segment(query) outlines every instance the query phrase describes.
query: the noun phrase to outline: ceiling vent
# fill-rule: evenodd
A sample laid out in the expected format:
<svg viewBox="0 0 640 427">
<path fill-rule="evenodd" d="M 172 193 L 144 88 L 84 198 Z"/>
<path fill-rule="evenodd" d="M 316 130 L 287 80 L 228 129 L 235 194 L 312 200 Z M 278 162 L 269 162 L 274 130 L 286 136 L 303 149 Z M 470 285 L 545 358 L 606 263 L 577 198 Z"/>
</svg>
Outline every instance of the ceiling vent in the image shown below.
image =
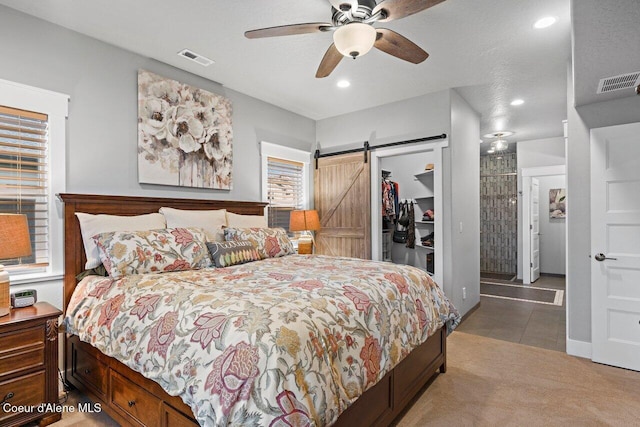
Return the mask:
<svg viewBox="0 0 640 427">
<path fill-rule="evenodd" d="M 605 93 L 620 90 L 626 89 L 630 89 L 640 84 L 640 70 L 639 72 L 635 72 L 601 79 L 598 86 L 597 94 Z"/>
<path fill-rule="evenodd" d="M 201 55 L 194 52 L 188 49 L 185 49 L 177 53 L 182 57 L 186 58 L 199 64 L 206 67 L 214 63 L 214 61 Z"/>
</svg>

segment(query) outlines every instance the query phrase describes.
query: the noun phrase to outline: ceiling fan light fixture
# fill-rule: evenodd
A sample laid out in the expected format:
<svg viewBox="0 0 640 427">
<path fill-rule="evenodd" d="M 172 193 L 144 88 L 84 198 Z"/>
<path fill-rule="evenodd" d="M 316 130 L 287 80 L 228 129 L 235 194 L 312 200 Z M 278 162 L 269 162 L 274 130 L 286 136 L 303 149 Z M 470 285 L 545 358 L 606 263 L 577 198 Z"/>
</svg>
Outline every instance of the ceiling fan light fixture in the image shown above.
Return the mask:
<svg viewBox="0 0 640 427">
<path fill-rule="evenodd" d="M 364 55 L 369 52 L 374 45 L 377 35 L 375 28 L 368 24 L 353 22 L 340 27 L 334 32 L 333 37 L 335 46 L 342 55 L 355 58 Z"/>
</svg>

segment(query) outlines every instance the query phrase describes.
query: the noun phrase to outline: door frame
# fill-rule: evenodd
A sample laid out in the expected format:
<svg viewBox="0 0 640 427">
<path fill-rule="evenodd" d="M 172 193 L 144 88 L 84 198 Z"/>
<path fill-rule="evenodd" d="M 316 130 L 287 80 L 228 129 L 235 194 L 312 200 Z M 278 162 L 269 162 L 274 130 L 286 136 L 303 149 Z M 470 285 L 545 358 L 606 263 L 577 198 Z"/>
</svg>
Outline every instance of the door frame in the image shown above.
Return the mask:
<svg viewBox="0 0 640 427">
<path fill-rule="evenodd" d="M 522 277 L 524 285 L 531 285 L 530 268 L 525 268 L 525 264 L 529 265 L 531 257 L 531 253 L 530 249 L 531 245 L 530 232 L 530 196 L 531 178 L 546 176 L 566 175 L 566 165 L 557 165 L 555 166 L 550 166 L 523 168 L 521 169 L 522 183 L 522 223 L 520 239 L 522 239 L 522 248 L 523 252 L 522 261 Z M 565 246 L 568 241 L 565 235 Z M 568 228 L 569 227 L 565 227 L 565 233 Z M 565 266 L 567 264 L 565 259 Z"/>
<path fill-rule="evenodd" d="M 434 228 L 434 252 L 439 256 L 435 256 L 434 265 L 435 273 L 433 277 L 435 282 L 444 286 L 443 278 L 444 258 L 443 240 L 444 232 L 444 220 L 442 216 L 444 203 L 443 184 L 443 156 L 442 149 L 448 147 L 448 140 L 434 142 L 424 142 L 412 145 L 372 150 L 370 154 L 371 168 L 371 260 L 381 261 L 382 257 L 382 212 L 381 208 L 382 198 L 380 189 L 381 163 L 383 158 L 392 157 L 400 155 L 413 154 L 428 152 L 434 152 L 434 194 L 440 195 L 434 198 L 434 210 L 436 214 L 436 222 L 439 221 L 439 225 Z"/>
</svg>

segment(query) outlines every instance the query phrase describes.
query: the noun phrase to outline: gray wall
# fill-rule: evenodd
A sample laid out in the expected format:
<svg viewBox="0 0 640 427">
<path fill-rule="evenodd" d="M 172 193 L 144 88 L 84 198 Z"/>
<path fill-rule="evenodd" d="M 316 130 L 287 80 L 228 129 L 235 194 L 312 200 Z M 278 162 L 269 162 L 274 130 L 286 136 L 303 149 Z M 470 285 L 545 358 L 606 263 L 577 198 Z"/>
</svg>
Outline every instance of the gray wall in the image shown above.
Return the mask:
<svg viewBox="0 0 640 427">
<path fill-rule="evenodd" d="M 566 274 L 566 223 L 567 219 L 561 218 L 550 218 L 549 213 L 549 189 L 566 188 L 566 179 L 565 175 L 557 175 L 553 176 L 544 176 L 538 177 L 540 194 L 539 214 L 540 250 L 540 273 L 562 275 Z"/>
<path fill-rule="evenodd" d="M 171 197 L 249 200 L 261 200 L 260 183 L 260 159 L 258 142 L 262 140 L 307 150 L 315 140 L 315 125 L 314 121 L 226 88 L 216 83 L 24 14 L 0 5 L 0 79 L 12 81 L 70 95 L 69 113 L 66 137 L 66 192 Z M 139 67 L 229 97 L 233 106 L 233 126 L 234 134 L 233 191 L 219 191 L 139 184 L 137 177 L 137 71 Z M 40 299 L 62 308 L 62 281 L 56 276 L 49 281 L 12 286 L 12 289 L 36 288 Z M 62 245 L 51 249 L 62 253 Z"/>
<path fill-rule="evenodd" d="M 362 142 L 368 140 L 371 145 L 447 133 L 450 147 L 443 150 L 443 208 L 444 254 L 443 289 L 463 315 L 479 302 L 479 116 L 454 90 L 446 90 L 335 117 L 316 122 L 316 138 L 324 152 L 335 151 L 339 148 L 362 146 Z M 461 298 L 463 286 L 467 293 L 466 299 Z"/>
<path fill-rule="evenodd" d="M 451 123 L 450 150 L 445 150 L 444 157 L 450 156 L 449 176 L 451 184 L 450 192 L 446 191 L 446 178 L 445 182 L 445 201 L 450 195 L 451 203 L 451 224 L 448 228 L 451 232 L 451 241 L 445 233 L 444 243 L 451 242 L 452 253 L 444 260 L 450 267 L 445 266 L 445 271 L 451 269 L 451 281 L 453 300 L 461 313 L 466 313 L 480 302 L 479 276 L 480 266 L 480 221 L 479 208 L 480 202 L 479 175 L 479 149 L 480 121 L 479 116 L 456 91 L 451 90 L 451 100 L 450 117 Z M 462 296 L 462 288 L 466 288 L 466 300 Z"/>
<path fill-rule="evenodd" d="M 438 92 L 401 101 L 367 109 L 352 113 L 316 121 L 316 139 L 319 143 L 322 151 L 335 151 L 336 147 L 351 146 L 361 147 L 364 141 L 368 141 L 372 145 L 420 137 L 450 133 L 450 119 L 449 115 L 450 101 L 449 90 Z"/>
<path fill-rule="evenodd" d="M 524 270 L 523 263 L 522 231 L 523 217 L 526 207 L 523 206 L 522 199 L 522 168 L 564 165 L 566 164 L 565 143 L 563 135 L 553 138 L 549 138 L 537 140 L 521 141 L 516 144 L 518 173 L 517 177 L 518 201 L 518 215 L 517 219 L 518 233 L 518 261 L 517 278 L 522 279 Z"/>
<path fill-rule="evenodd" d="M 67 133 L 67 192 L 171 197 L 249 200 L 260 200 L 260 160 L 258 142 L 262 140 L 307 150 L 315 140 L 315 121 L 225 88 L 214 82 L 21 13 L 6 7 L 0 7 L 0 57 L 13 59 L 0 61 L 0 78 L 67 94 L 71 96 Z M 231 100 L 233 108 L 234 153 L 233 170 L 233 191 L 218 191 L 139 184 L 137 177 L 137 72 L 140 68 L 226 96 Z"/>
<path fill-rule="evenodd" d="M 567 268 L 568 340 L 591 343 L 591 264 L 589 256 L 591 251 L 590 184 L 590 130 L 594 128 L 640 122 L 640 96 L 633 96 L 605 102 L 591 104 L 576 108 L 574 102 L 572 69 L 568 68 L 568 138 L 566 150 L 567 158 L 567 249 L 568 253 Z"/>
</svg>

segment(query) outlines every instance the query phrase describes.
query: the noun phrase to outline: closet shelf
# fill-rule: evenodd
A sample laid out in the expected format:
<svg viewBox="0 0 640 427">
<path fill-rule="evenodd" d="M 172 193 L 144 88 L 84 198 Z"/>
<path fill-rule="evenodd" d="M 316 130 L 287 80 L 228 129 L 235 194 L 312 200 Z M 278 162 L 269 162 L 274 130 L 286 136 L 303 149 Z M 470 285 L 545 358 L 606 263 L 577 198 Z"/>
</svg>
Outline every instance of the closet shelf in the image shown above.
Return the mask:
<svg viewBox="0 0 640 427">
<path fill-rule="evenodd" d="M 416 224 L 434 224 L 434 221 L 415 221 Z"/>
<path fill-rule="evenodd" d="M 432 252 L 435 248 L 431 246 L 425 246 L 420 244 L 416 244 L 415 246 L 426 250 L 431 250 Z"/>
<path fill-rule="evenodd" d="M 432 199 L 435 197 L 433 196 L 425 196 L 421 197 L 416 197 L 413 199 L 418 200 L 423 200 Z"/>
<path fill-rule="evenodd" d="M 416 174 L 413 176 L 418 179 L 419 179 L 423 177 L 432 176 L 433 176 L 434 169 L 430 170 Z"/>
</svg>

